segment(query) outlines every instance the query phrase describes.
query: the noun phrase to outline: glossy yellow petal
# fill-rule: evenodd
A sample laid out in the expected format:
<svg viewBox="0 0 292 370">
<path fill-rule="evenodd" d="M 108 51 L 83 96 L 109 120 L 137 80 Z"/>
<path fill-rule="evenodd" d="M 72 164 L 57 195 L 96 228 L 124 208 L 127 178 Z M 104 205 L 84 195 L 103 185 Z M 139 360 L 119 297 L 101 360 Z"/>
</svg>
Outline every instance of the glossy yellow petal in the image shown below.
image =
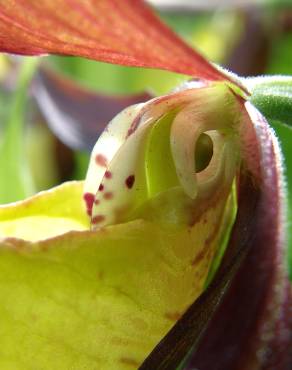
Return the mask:
<svg viewBox="0 0 292 370">
<path fill-rule="evenodd" d="M 168 224 L 163 226 L 147 220 L 138 220 L 93 231 L 71 231 L 53 238 L 33 242 L 10 238 L 3 239 L 0 245 L 0 296 L 0 346 L 1 350 L 0 368 L 5 370 L 58 369 L 81 369 L 96 370 L 137 368 L 153 348 L 204 289 L 211 262 L 220 240 L 228 229 L 220 221 L 222 217 L 232 223 L 234 214 L 225 206 L 229 195 L 220 197 L 220 201 L 202 208 L 200 214 L 190 225 L 182 228 Z M 8 221 L 20 225 L 24 221 L 29 228 L 32 241 L 41 234 L 41 239 L 48 235 L 43 234 L 47 220 L 51 219 L 50 227 L 55 229 L 60 220 L 70 220 L 72 226 L 78 223 L 82 229 L 86 227 L 87 217 L 77 206 L 81 201 L 82 183 L 69 183 L 49 192 L 45 192 L 29 200 L 1 208 L 0 213 L 2 224 Z"/>
<path fill-rule="evenodd" d="M 7 205 L 0 206 L 0 238 L 11 237 L 34 241 L 50 238 L 62 234 L 71 230 L 87 230 L 89 227 L 89 222 L 82 206 L 82 202 L 83 182 L 69 182 L 48 191 L 42 192 L 24 201 L 17 202 Z"/>
</svg>

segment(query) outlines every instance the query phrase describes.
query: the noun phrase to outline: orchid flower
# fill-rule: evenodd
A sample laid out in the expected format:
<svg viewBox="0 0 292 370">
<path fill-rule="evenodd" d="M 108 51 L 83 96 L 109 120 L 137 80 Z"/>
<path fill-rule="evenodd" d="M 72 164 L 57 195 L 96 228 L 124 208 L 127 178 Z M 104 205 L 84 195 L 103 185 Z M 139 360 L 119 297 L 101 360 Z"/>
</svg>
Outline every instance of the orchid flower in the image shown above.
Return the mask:
<svg viewBox="0 0 292 370">
<path fill-rule="evenodd" d="M 0 368 L 5 369 L 159 369 L 198 368 L 202 370 L 255 369 L 289 370 L 291 363 L 291 290 L 284 258 L 287 236 L 285 225 L 285 191 L 279 145 L 265 118 L 249 100 L 261 101 L 261 82 L 254 85 L 213 65 L 186 44 L 158 19 L 147 5 L 137 0 L 89 0 L 80 2 L 73 0 L 36 1 L 32 0 L 0 0 L 0 51 L 28 55 L 56 54 L 80 56 L 116 64 L 164 69 L 190 76 L 191 80 L 167 95 L 130 106 L 114 117 L 97 141 L 93 150 L 85 182 L 70 182 L 22 201 L 0 207 L 0 262 L 2 274 L 0 285 Z"/>
</svg>

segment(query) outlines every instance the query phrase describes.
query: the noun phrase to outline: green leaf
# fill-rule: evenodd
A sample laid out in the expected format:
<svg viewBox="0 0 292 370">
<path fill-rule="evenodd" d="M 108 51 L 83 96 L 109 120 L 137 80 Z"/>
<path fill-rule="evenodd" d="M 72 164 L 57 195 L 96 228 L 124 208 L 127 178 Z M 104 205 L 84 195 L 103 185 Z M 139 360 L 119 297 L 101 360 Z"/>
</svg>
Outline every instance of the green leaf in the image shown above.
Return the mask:
<svg viewBox="0 0 292 370">
<path fill-rule="evenodd" d="M 283 159 L 284 173 L 286 180 L 287 199 L 286 206 L 287 218 L 287 222 L 286 229 L 287 227 L 288 249 L 288 264 L 290 280 L 292 281 L 292 235 L 289 228 L 291 228 L 292 222 L 292 145 L 291 147 L 292 139 L 292 128 L 282 124 L 276 121 L 270 121 L 271 126 L 273 127 L 280 142 L 283 155 Z"/>
<path fill-rule="evenodd" d="M 0 165 L 1 171 L 0 194 L 0 203 L 6 203 L 22 199 L 34 193 L 34 185 L 24 153 L 24 145 L 23 140 L 24 130 L 23 126 L 26 101 L 27 89 L 38 63 L 38 58 L 25 58 L 21 66 L 20 70 L 17 89 L 13 98 L 10 114 L 7 125 L 6 125 L 0 145 Z"/>
<path fill-rule="evenodd" d="M 257 107 L 268 120 L 275 120 L 280 122 L 283 124 L 292 125 L 292 77 L 280 76 L 274 76 L 270 77 L 263 77 L 249 78 L 245 80 L 246 85 L 252 94 L 249 99 L 252 104 Z"/>
</svg>

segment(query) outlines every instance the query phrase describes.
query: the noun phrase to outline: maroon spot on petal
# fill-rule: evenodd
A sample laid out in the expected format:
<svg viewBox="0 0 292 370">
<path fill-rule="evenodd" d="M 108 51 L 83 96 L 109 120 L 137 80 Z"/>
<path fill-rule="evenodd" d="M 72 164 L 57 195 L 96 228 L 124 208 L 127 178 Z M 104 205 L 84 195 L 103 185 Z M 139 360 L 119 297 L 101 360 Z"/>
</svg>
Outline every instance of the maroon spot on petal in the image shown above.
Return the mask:
<svg viewBox="0 0 292 370">
<path fill-rule="evenodd" d="M 138 114 L 133 121 L 129 129 L 128 130 L 126 137 L 127 138 L 135 132 L 139 124 L 141 118 L 140 114 Z"/>
<path fill-rule="evenodd" d="M 97 274 L 97 279 L 99 280 L 103 280 L 104 276 L 104 271 L 100 270 Z"/>
<path fill-rule="evenodd" d="M 90 193 L 85 193 L 83 196 L 83 198 L 86 204 L 87 208 L 91 208 L 93 204 L 94 200 L 94 194 Z"/>
<path fill-rule="evenodd" d="M 132 188 L 135 181 L 135 177 L 134 175 L 130 175 L 130 177 L 129 175 L 125 181 L 126 186 L 130 189 Z"/>
<path fill-rule="evenodd" d="M 193 266 L 197 266 L 203 259 L 207 260 L 209 256 L 211 252 L 212 254 L 212 250 L 213 249 L 204 247 L 201 251 L 199 251 L 197 255 L 195 257 L 191 262 L 192 267 Z"/>
<path fill-rule="evenodd" d="M 96 199 L 94 202 L 95 205 L 98 205 L 100 202 L 100 200 Z"/>
<path fill-rule="evenodd" d="M 129 210 L 129 205 L 127 204 L 125 205 L 124 205 L 120 207 L 118 207 L 114 209 L 114 213 L 116 221 L 120 221 L 124 219 L 127 214 Z"/>
<path fill-rule="evenodd" d="M 100 184 L 98 190 L 99 191 L 103 191 L 104 189 L 104 185 L 102 184 Z"/>
<path fill-rule="evenodd" d="M 110 171 L 106 171 L 104 176 L 108 179 L 112 178 L 112 173 Z"/>
<path fill-rule="evenodd" d="M 49 248 L 48 244 L 42 244 L 41 242 L 40 247 L 40 249 L 43 251 L 47 251 Z M 16 247 L 20 247 L 17 245 L 16 243 Z"/>
<path fill-rule="evenodd" d="M 128 132 L 127 133 L 127 137 L 131 136 L 134 132 L 135 132 L 136 128 L 129 128 Z"/>
<path fill-rule="evenodd" d="M 108 162 L 106 157 L 105 156 L 101 154 L 98 154 L 95 156 L 95 160 L 96 164 L 97 164 L 103 167 L 106 167 Z"/>
<path fill-rule="evenodd" d="M 103 197 L 105 198 L 103 199 L 109 200 L 113 198 L 113 193 L 111 192 L 106 192 L 107 193 L 104 193 Z"/>
<path fill-rule="evenodd" d="M 105 216 L 101 215 L 97 215 L 93 217 L 91 221 L 93 225 L 94 224 L 97 224 L 105 220 Z"/>
<path fill-rule="evenodd" d="M 90 193 L 85 193 L 83 196 L 83 198 L 86 204 L 87 212 L 88 215 L 91 216 L 92 209 L 94 201 L 94 194 Z"/>
</svg>

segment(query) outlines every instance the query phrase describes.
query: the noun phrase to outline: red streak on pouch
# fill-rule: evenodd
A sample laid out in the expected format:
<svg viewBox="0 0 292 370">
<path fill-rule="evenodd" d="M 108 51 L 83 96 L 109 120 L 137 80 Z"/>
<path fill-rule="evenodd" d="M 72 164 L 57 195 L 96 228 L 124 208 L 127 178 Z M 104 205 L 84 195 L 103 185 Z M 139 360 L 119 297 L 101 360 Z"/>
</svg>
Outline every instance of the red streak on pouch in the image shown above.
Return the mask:
<svg viewBox="0 0 292 370">
<path fill-rule="evenodd" d="M 106 216 L 100 215 L 96 215 L 98 216 L 94 216 L 91 221 L 93 225 L 94 224 L 97 224 L 103 221 L 104 221 L 105 217 Z"/>
<path fill-rule="evenodd" d="M 97 154 L 95 158 L 95 160 L 96 164 L 101 165 L 99 166 L 106 167 L 107 165 L 107 159 L 104 155 L 100 154 Z"/>
<path fill-rule="evenodd" d="M 94 202 L 94 194 L 90 193 L 85 193 L 83 196 L 83 198 L 86 204 L 87 213 L 90 217 L 91 216 L 93 204 Z"/>
<path fill-rule="evenodd" d="M 135 181 L 135 177 L 134 175 L 130 175 L 130 177 L 129 175 L 125 181 L 126 186 L 130 189 L 132 188 Z"/>
</svg>

